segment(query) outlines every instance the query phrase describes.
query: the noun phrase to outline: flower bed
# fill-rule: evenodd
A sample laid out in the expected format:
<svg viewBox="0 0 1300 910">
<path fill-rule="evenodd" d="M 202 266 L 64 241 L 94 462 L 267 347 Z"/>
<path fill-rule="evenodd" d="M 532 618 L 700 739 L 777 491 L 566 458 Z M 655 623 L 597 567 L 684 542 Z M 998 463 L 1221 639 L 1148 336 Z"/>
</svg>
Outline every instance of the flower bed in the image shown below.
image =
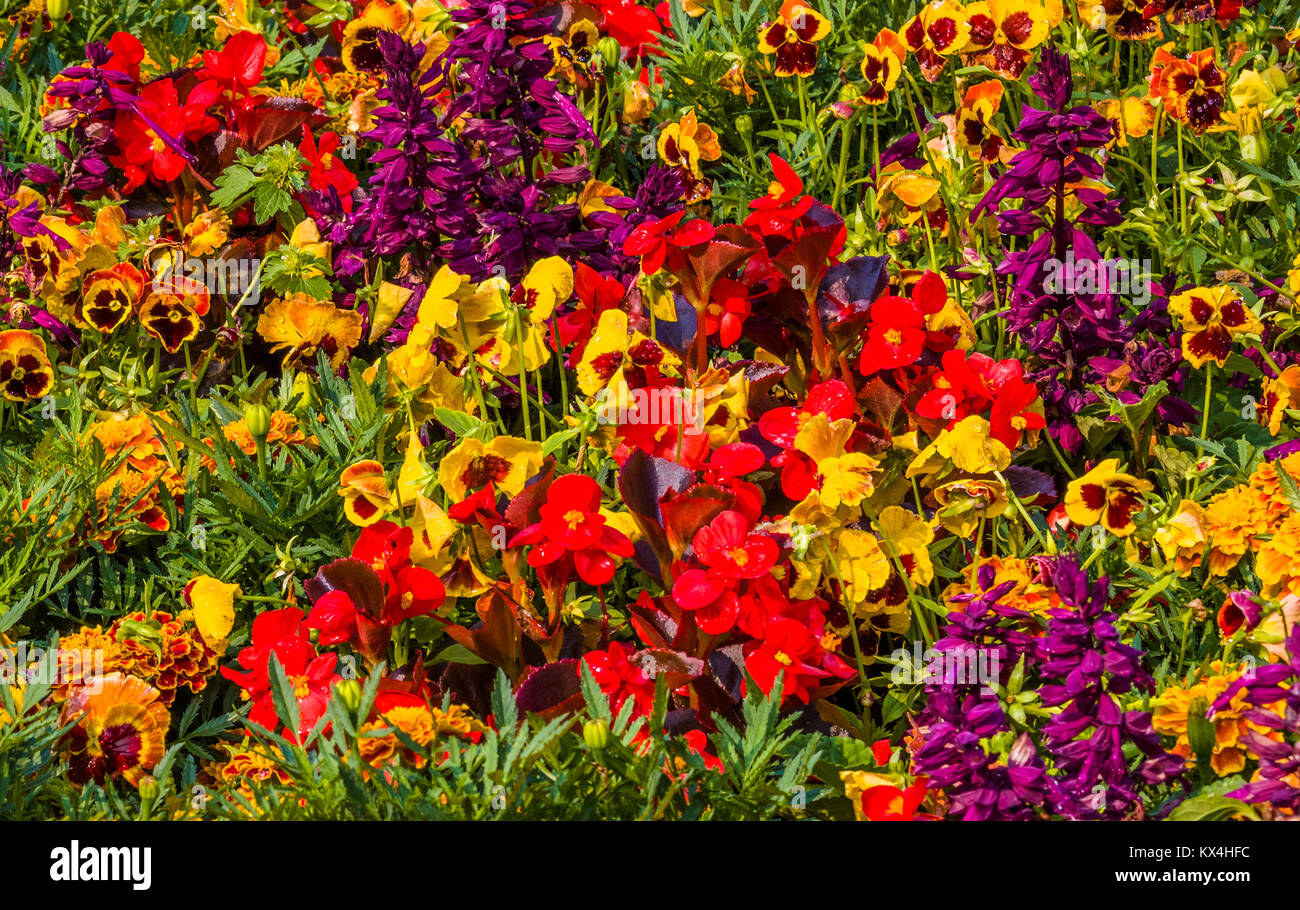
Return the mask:
<svg viewBox="0 0 1300 910">
<path fill-rule="evenodd" d="M 1287 818 L 1300 807 L 1300 355 L 1296 60 L 1300 25 L 1268 5 L 1247 2 L 829 2 L 435 0 L 187 1 L 32 0 L 0 23 L 0 262 L 6 270 L 0 364 L 0 816 L 35 818 L 667 818 L 1000 819 Z"/>
</svg>

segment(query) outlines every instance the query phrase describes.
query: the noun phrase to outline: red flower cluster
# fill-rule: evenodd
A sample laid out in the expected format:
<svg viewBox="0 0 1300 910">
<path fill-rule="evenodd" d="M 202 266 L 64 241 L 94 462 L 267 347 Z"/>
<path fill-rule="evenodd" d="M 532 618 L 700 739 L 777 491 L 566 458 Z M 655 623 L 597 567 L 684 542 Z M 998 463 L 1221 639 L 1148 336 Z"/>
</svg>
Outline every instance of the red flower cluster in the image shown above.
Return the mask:
<svg viewBox="0 0 1300 910">
<path fill-rule="evenodd" d="M 327 710 L 332 685 L 341 678 L 335 671 L 338 656 L 332 653 L 318 654 L 310 639 L 301 609 L 291 607 L 259 614 L 253 621 L 250 645 L 239 652 L 238 661 L 245 673 L 225 667 L 221 668 L 222 675 L 242 688 L 253 705 L 248 721 L 275 732 L 280 725 L 271 691 L 270 660 L 274 654 L 291 686 L 298 705 L 299 727 L 297 731 L 283 731 L 287 738 L 301 742 Z"/>
<path fill-rule="evenodd" d="M 349 559 L 339 560 L 324 568 L 307 586 L 314 599 L 314 605 L 307 619 L 307 627 L 319 630 L 318 642 L 326 645 L 344 643 L 356 648 L 371 665 L 384 659 L 393 629 L 406 620 L 433 612 L 444 603 L 446 595 L 442 582 L 434 572 L 411 564 L 412 529 L 381 520 L 363 529 Z"/>
</svg>

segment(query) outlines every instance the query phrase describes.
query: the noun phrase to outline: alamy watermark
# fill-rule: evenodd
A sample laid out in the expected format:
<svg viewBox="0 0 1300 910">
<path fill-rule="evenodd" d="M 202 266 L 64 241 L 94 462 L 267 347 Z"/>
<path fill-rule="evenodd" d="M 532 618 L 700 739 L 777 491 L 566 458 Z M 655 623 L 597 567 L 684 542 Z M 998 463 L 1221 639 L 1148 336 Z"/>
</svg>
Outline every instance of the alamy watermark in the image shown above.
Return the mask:
<svg viewBox="0 0 1300 910">
<path fill-rule="evenodd" d="M 679 428 L 683 435 L 694 436 L 705 432 L 703 400 L 700 393 L 695 390 L 672 387 L 630 389 L 622 385 L 617 391 L 602 389 L 597 393 L 595 413 L 598 423 L 602 425 L 637 426 L 674 426 Z"/>
<path fill-rule="evenodd" d="M 1154 270 L 1150 259 L 1076 259 L 1072 251 L 1067 253 L 1065 260 L 1049 259 L 1045 264 L 1047 275 L 1044 282 L 1044 291 L 1049 294 L 1106 294 L 1125 297 L 1141 307 L 1151 300 L 1151 277 Z"/>
<path fill-rule="evenodd" d="M 60 648 L 52 650 L 19 641 L 16 646 L 0 648 L 0 685 L 43 684 L 51 686 L 72 685 L 84 685 L 92 693 L 100 691 L 105 670 L 104 652 L 99 649 L 70 649 Z"/>
<path fill-rule="evenodd" d="M 252 306 L 260 302 L 262 260 L 250 257 L 225 259 L 213 257 L 179 257 L 154 275 L 151 285 L 154 292 L 161 294 L 176 293 L 188 282 L 204 286 L 210 294 L 225 296 L 235 306 Z"/>
<path fill-rule="evenodd" d="M 890 676 L 894 684 L 925 684 L 950 686 L 979 684 L 983 694 L 994 694 L 1000 679 L 1000 655 L 996 649 L 940 650 L 933 648 L 923 649 L 921 641 L 913 641 L 911 652 L 901 647 L 890 654 L 895 663 Z"/>
</svg>

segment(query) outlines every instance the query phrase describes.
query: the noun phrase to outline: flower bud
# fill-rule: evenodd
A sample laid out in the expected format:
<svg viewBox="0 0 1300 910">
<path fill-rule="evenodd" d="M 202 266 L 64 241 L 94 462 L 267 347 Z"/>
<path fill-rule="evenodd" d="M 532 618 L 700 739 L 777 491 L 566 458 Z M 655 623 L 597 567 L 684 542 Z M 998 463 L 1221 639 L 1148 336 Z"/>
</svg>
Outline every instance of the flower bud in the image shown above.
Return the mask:
<svg viewBox="0 0 1300 910">
<path fill-rule="evenodd" d="M 334 693 L 349 711 L 355 712 L 361 704 L 362 688 L 360 682 L 355 679 L 344 679 L 334 684 Z"/>
<path fill-rule="evenodd" d="M 68 0 L 46 0 L 46 11 L 51 21 L 53 27 L 57 28 L 67 14 L 69 5 Z"/>
<path fill-rule="evenodd" d="M 599 38 L 596 48 L 598 53 L 604 60 L 607 68 L 613 68 L 617 66 L 621 59 L 622 49 L 617 39 L 609 36 Z"/>
<path fill-rule="evenodd" d="M 244 416 L 247 427 L 254 440 L 265 440 L 269 434 L 271 425 L 271 415 L 269 410 L 264 404 L 250 404 L 245 409 Z"/>
<path fill-rule="evenodd" d="M 744 114 L 740 114 L 736 119 L 735 124 L 737 132 L 741 137 L 746 139 L 752 135 L 753 131 L 753 122 L 751 116 Z"/>
<path fill-rule="evenodd" d="M 608 746 L 610 734 L 608 723 L 602 719 L 588 721 L 583 728 L 583 737 L 587 746 L 594 751 L 604 750 Z"/>
<path fill-rule="evenodd" d="M 160 786 L 157 780 L 151 775 L 145 774 L 138 781 L 137 788 L 143 804 L 147 806 L 151 804 L 158 798 L 160 791 Z"/>
</svg>

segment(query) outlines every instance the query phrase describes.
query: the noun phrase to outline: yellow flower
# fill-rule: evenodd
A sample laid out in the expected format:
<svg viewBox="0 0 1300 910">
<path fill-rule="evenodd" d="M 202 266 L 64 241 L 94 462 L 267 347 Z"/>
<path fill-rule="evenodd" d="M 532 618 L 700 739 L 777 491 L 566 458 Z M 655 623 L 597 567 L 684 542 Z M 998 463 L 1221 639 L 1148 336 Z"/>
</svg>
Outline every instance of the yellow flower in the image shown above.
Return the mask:
<svg viewBox="0 0 1300 910">
<path fill-rule="evenodd" d="M 1193 500 L 1183 499 L 1170 521 L 1154 533 L 1154 539 L 1161 549 L 1165 558 L 1179 575 L 1186 576 L 1200 564 L 1207 545 L 1205 509 Z"/>
<path fill-rule="evenodd" d="M 892 564 L 875 536 L 865 531 L 847 528 L 839 536 L 836 542 L 836 563 L 845 596 L 851 604 L 861 603 L 869 598 L 872 593 L 885 585 L 893 570 Z"/>
<path fill-rule="evenodd" d="M 936 513 L 936 518 L 944 528 L 961 537 L 970 537 L 977 529 L 981 520 L 1004 515 L 1008 509 L 1009 501 L 1005 487 L 1001 482 L 989 480 L 971 479 L 953 481 L 936 487 L 933 492 L 940 507 Z"/>
<path fill-rule="evenodd" d="M 707 125 L 698 122 L 693 108 L 683 114 L 678 122 L 668 124 L 661 130 L 657 146 L 660 158 L 670 166 L 686 168 L 697 179 L 702 179 L 700 161 L 715 161 L 721 158 L 721 150 L 716 133 Z"/>
<path fill-rule="evenodd" d="M 388 487 L 382 464 L 372 460 L 363 460 L 352 465 L 342 471 L 338 493 L 344 498 L 344 513 L 352 523 L 362 527 L 366 527 L 379 521 L 393 509 L 392 495 Z"/>
<path fill-rule="evenodd" d="M 202 575 L 192 580 L 185 589 L 185 596 L 190 608 L 195 626 L 204 640 L 218 650 L 227 639 L 233 627 L 234 619 L 234 599 L 243 593 L 239 585 L 226 583 L 210 576 Z"/>
<path fill-rule="evenodd" d="M 1151 482 L 1120 472 L 1118 459 L 1108 459 L 1099 464 L 1084 476 L 1076 479 L 1069 484 L 1064 502 L 1069 519 L 1079 526 L 1091 526 L 1099 523 L 1116 536 L 1127 537 L 1137 529 L 1132 516 L 1144 507 L 1143 494 L 1154 489 Z"/>
<path fill-rule="evenodd" d="M 992 437 L 990 422 L 976 414 L 965 418 L 952 427 L 941 431 L 938 437 L 913 460 L 906 473 L 908 478 L 934 475 L 935 480 L 941 479 L 955 469 L 969 474 L 987 474 L 1003 470 L 1010 465 L 1010 451 L 1004 443 Z"/>
<path fill-rule="evenodd" d="M 1260 335 L 1264 327 L 1252 310 L 1245 306 L 1241 294 L 1234 288 L 1225 286 L 1217 288 L 1199 288 L 1171 297 L 1169 310 L 1180 317 L 1182 328 L 1182 350 L 1184 358 L 1193 366 L 1198 368 L 1211 361 L 1223 368 L 1231 351 L 1234 337 L 1240 334 Z"/>
<path fill-rule="evenodd" d="M 879 466 L 879 462 L 866 454 L 846 451 L 846 446 L 853 433 L 854 423 L 849 419 L 841 419 L 832 424 L 825 415 L 819 413 L 807 420 L 799 430 L 795 440 L 795 448 L 807 455 L 816 464 L 818 485 L 808 496 L 825 508 L 833 511 L 843 505 L 857 508 L 874 490 L 873 474 Z"/>
<path fill-rule="evenodd" d="M 1270 435 L 1275 436 L 1280 432 L 1285 412 L 1289 409 L 1300 407 L 1300 364 L 1292 364 L 1284 369 L 1278 377 L 1264 379 L 1262 397 L 1257 413 L 1258 422 L 1268 428 Z"/>
<path fill-rule="evenodd" d="M 258 318 L 257 330 L 275 351 L 284 351 L 283 363 L 285 367 L 298 366 L 311 370 L 315 364 L 318 351 L 324 351 L 335 371 L 341 368 L 352 350 L 361 341 L 362 315 L 356 311 L 339 309 L 330 303 L 316 300 L 302 293 L 271 303 Z"/>
<path fill-rule="evenodd" d="M 497 492 L 512 497 L 519 493 L 527 481 L 539 471 L 543 460 L 541 444 L 509 436 L 499 436 L 487 443 L 471 438 L 465 438 L 441 460 L 438 471 L 439 483 L 452 501 L 459 502 L 469 494 L 478 491 L 491 481 Z"/>
</svg>

